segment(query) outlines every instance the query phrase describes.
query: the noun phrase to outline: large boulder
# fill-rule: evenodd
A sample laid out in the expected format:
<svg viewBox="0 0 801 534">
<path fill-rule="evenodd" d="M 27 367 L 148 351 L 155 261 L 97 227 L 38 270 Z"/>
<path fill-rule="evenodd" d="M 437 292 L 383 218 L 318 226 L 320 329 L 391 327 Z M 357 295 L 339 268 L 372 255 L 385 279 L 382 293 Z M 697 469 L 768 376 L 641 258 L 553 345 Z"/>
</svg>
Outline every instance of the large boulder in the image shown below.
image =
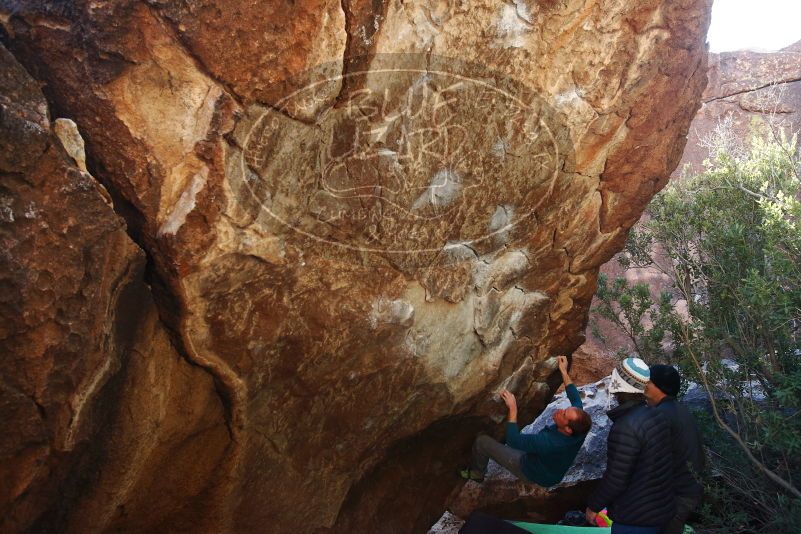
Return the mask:
<svg viewBox="0 0 801 534">
<path fill-rule="evenodd" d="M 176 354 L 144 281 L 145 255 L 129 236 L 106 191 L 85 169 L 81 138 L 72 120 L 51 120 L 41 89 L 4 47 L 0 48 L 0 309 L 0 417 L 6 429 L 0 439 L 0 532 L 100 531 L 114 521 L 121 529 L 134 531 L 188 523 L 191 516 L 214 511 L 203 492 L 213 495 L 222 475 L 217 471 L 230 440 L 212 376 Z M 147 514 L 127 515 L 127 509 L 148 510 Z"/>
<path fill-rule="evenodd" d="M 705 34 L 711 0 L 625 2 L 602 0 L 494 3 L 286 2 L 123 0 L 109 3 L 0 0 L 4 43 L 40 82 L 55 109 L 74 120 L 85 140 L 87 168 L 104 184 L 137 243 L 147 252 L 155 300 L 180 360 L 212 394 L 226 424 L 208 422 L 183 442 L 187 452 L 157 446 L 154 451 L 195 465 L 200 475 L 193 485 L 173 477 L 152 478 L 147 491 L 181 500 L 161 499 L 155 515 L 140 486 L 109 498 L 96 478 L 80 488 L 81 506 L 66 507 L 59 519 L 72 530 L 163 529 L 171 516 L 179 526 L 201 531 L 416 531 L 431 525 L 455 482 L 449 475 L 466 454 L 473 436 L 503 410 L 495 395 L 501 386 L 511 387 L 528 410 L 542 409 L 556 385 L 554 354 L 579 347 L 599 266 L 620 249 L 627 231 L 676 166 L 706 79 Z M 155 458 L 120 467 L 119 477 L 159 468 Z M 168 386 L 141 383 L 119 399 L 146 389 L 163 396 Z M 148 346 L 151 340 L 126 329 L 133 341 Z M 214 473 L 214 486 L 202 486 L 207 473 Z"/>
</svg>

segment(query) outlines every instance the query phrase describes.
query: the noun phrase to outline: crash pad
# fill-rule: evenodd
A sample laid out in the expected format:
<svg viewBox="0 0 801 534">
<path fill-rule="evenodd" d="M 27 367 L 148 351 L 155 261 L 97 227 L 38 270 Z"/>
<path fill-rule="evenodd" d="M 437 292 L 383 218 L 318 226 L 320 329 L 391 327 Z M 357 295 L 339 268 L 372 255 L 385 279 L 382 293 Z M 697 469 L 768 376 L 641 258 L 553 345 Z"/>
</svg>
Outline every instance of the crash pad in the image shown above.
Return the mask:
<svg viewBox="0 0 801 534">
<path fill-rule="evenodd" d="M 581 527 L 550 524 L 542 524 L 512 521 L 508 522 L 525 531 L 535 534 L 606 534 L 611 533 L 611 527 Z"/>
</svg>

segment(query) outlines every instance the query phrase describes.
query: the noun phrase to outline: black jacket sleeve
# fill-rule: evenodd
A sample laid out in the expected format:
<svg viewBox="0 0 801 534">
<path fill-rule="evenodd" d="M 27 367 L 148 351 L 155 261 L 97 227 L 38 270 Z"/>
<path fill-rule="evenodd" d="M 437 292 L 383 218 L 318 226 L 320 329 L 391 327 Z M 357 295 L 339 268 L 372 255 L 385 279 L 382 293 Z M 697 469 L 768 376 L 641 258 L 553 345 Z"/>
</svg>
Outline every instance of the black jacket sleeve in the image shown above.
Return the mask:
<svg viewBox="0 0 801 534">
<path fill-rule="evenodd" d="M 598 512 L 611 503 L 627 488 L 635 468 L 641 447 L 641 441 L 631 425 L 623 424 L 617 424 L 612 427 L 608 438 L 607 463 L 606 470 L 602 478 L 600 485 L 588 501 L 588 507 L 593 511 Z"/>
</svg>

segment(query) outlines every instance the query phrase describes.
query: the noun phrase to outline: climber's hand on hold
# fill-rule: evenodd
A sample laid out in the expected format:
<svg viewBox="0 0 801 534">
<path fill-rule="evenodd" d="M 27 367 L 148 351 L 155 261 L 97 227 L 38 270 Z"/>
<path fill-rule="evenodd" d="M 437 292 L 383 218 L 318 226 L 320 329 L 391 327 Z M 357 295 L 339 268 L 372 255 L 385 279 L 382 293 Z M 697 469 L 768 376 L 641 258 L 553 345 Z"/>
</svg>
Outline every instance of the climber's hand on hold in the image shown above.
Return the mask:
<svg viewBox="0 0 801 534">
<path fill-rule="evenodd" d="M 515 395 L 505 389 L 500 393 L 501 397 L 504 401 L 509 411 L 509 418 L 508 418 L 510 422 L 517 422 L 517 405 Z"/>
<path fill-rule="evenodd" d="M 501 391 L 501 396 L 510 411 L 517 409 L 516 399 L 513 393 L 505 389 Z"/>
<path fill-rule="evenodd" d="M 572 384 L 572 380 L 569 375 L 568 370 L 568 361 L 566 356 L 560 355 L 556 357 L 557 359 L 558 366 L 561 373 L 563 382 L 566 386 Z"/>
</svg>

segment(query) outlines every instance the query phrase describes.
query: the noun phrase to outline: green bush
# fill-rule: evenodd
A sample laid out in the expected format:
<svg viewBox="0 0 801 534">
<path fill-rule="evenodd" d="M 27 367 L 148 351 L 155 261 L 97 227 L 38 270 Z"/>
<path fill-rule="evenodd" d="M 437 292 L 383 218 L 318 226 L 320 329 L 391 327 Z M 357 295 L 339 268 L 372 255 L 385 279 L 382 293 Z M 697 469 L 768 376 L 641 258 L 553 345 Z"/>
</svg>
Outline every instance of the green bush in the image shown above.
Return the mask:
<svg viewBox="0 0 801 534">
<path fill-rule="evenodd" d="M 724 532 L 801 532 L 801 418 L 801 216 L 799 166 L 795 142 L 781 137 L 770 140 L 755 138 L 751 149 L 739 153 L 718 149 L 702 174 L 673 181 L 651 203 L 644 218 L 631 232 L 621 262 L 626 266 L 659 269 L 669 281 L 670 289 L 654 299 L 648 286 L 600 277 L 595 311 L 626 333 L 638 353 L 649 363 L 666 362 L 678 365 L 686 379 L 705 386 L 711 394 L 716 412 L 700 418 L 711 467 L 705 475 L 706 500 L 698 515 L 701 530 Z"/>
</svg>

